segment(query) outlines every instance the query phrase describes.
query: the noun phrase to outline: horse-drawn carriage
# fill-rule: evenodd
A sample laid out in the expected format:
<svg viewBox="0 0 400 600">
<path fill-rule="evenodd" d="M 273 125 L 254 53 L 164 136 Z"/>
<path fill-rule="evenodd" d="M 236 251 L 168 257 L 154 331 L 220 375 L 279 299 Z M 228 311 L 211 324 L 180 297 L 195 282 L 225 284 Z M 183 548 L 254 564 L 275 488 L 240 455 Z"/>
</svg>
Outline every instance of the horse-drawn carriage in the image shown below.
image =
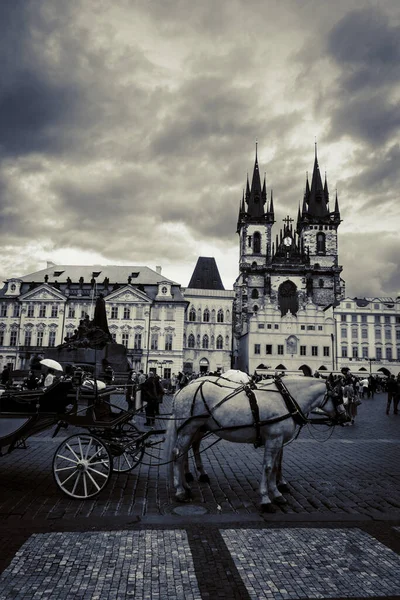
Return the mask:
<svg viewBox="0 0 400 600">
<path fill-rule="evenodd" d="M 108 386 L 99 381 L 91 380 L 84 376 L 77 379 L 73 374 L 57 379 L 50 387 L 32 390 L 16 389 L 2 389 L 0 397 L 0 454 L 10 453 L 17 448 L 24 447 L 26 439 L 46 429 L 56 426 L 53 437 L 62 429 L 72 426 L 79 429 L 60 444 L 54 455 L 52 469 L 55 481 L 60 490 L 72 498 L 85 499 L 95 496 L 106 486 L 113 472 L 126 472 L 135 468 L 142 460 L 146 447 L 159 443 L 159 440 L 152 441 L 151 436 L 164 433 L 164 430 L 153 430 L 142 432 L 131 422 L 135 411 L 125 410 L 112 402 L 112 395 L 118 390 L 113 386 Z"/>
</svg>

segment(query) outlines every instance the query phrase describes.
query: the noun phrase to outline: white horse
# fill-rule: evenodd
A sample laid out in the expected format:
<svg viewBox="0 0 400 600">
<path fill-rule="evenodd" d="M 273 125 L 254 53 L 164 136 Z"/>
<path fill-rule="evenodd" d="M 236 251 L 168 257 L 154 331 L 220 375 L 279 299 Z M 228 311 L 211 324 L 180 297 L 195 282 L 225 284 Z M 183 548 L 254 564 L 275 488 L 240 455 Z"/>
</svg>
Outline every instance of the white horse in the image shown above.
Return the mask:
<svg viewBox="0 0 400 600">
<path fill-rule="evenodd" d="M 190 488 L 184 477 L 184 469 L 189 448 L 194 444 L 196 466 L 200 474 L 200 480 L 207 481 L 207 477 L 202 466 L 198 447 L 202 438 L 206 432 L 211 432 L 223 439 L 234 442 L 264 445 L 264 455 L 262 476 L 260 485 L 261 503 L 262 511 L 275 512 L 272 503 L 285 504 L 286 500 L 280 492 L 288 490 L 281 468 L 283 446 L 294 438 L 298 425 L 305 424 L 309 413 L 317 408 L 333 423 L 343 421 L 342 410 L 335 405 L 331 396 L 327 394 L 325 382 L 318 379 L 299 377 L 284 377 L 284 385 L 282 380 L 269 380 L 260 383 L 254 388 L 245 384 L 241 385 L 223 378 L 209 376 L 196 380 L 178 392 L 174 396 L 173 414 L 167 430 L 165 451 L 167 459 L 171 461 L 171 475 L 176 492 L 176 500 L 184 502 L 190 500 Z"/>
</svg>

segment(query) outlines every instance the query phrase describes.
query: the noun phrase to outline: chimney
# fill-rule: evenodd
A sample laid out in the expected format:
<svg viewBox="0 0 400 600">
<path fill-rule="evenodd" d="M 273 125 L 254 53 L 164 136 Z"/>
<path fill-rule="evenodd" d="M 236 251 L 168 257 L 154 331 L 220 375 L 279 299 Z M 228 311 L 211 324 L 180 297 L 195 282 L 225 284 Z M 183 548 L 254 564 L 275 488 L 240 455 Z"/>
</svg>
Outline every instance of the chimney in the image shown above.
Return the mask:
<svg viewBox="0 0 400 600">
<path fill-rule="evenodd" d="M 161 275 L 162 269 L 162 267 L 160 266 L 156 266 L 156 272 L 160 275 Z"/>
</svg>

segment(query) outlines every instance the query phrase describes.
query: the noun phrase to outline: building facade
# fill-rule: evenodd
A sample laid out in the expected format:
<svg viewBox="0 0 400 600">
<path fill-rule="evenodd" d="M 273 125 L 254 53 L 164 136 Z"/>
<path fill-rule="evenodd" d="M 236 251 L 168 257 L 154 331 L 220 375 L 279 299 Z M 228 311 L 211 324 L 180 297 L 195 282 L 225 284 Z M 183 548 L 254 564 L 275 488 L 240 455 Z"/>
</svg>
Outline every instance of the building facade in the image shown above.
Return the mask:
<svg viewBox="0 0 400 600">
<path fill-rule="evenodd" d="M 46 269 L 18 278 L 10 278 L 0 293 L 0 367 L 9 364 L 18 369 L 27 369 L 33 356 L 45 354 L 46 349 L 58 346 L 64 339 L 72 336 L 80 321 L 87 314 L 92 319 L 96 299 L 102 294 L 105 300 L 109 328 L 114 341 L 126 346 L 128 360 L 134 369 L 151 370 L 167 378 L 181 369 L 183 362 L 183 340 L 186 303 L 179 284 L 162 276 L 160 267 L 155 271 L 143 266 L 71 266 L 48 264 Z"/>
<path fill-rule="evenodd" d="M 374 373 L 380 372 L 397 374 L 400 370 L 400 298 L 395 299 L 387 298 L 368 298 L 360 299 L 345 298 L 334 310 L 337 341 L 337 365 L 339 369 L 347 367 L 354 371 L 368 371 Z"/>
<path fill-rule="evenodd" d="M 232 290 L 225 290 L 214 258 L 200 257 L 197 263 L 188 287 L 184 291 L 184 297 L 189 302 L 186 314 L 184 341 L 184 371 L 189 372 L 201 373 L 212 372 L 223 372 L 231 368 L 232 360 L 232 314 L 234 294 Z"/>
</svg>

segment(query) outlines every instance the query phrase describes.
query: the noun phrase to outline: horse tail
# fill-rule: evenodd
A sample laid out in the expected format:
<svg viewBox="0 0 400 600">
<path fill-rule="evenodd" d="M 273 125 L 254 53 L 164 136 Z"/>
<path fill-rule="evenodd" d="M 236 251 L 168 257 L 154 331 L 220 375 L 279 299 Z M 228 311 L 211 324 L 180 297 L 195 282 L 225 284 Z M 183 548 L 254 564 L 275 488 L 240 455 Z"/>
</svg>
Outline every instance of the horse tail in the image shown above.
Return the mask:
<svg viewBox="0 0 400 600">
<path fill-rule="evenodd" d="M 175 401 L 176 397 L 179 392 L 174 395 L 172 410 L 172 415 L 168 423 L 166 432 L 164 448 L 164 459 L 168 464 L 168 468 L 171 475 L 172 473 L 174 453 L 174 450 L 176 443 L 178 432 L 178 421 L 175 415 Z"/>
</svg>

